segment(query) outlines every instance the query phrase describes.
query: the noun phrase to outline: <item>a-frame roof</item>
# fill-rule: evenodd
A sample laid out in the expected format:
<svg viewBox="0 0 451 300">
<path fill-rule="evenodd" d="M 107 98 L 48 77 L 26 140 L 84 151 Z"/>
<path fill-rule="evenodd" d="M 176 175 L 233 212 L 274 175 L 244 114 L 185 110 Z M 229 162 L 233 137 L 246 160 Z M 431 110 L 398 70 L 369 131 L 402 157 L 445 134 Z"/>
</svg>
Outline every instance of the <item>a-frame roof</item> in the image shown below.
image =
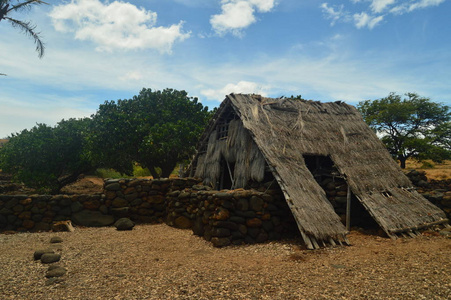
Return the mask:
<svg viewBox="0 0 451 300">
<path fill-rule="evenodd" d="M 345 177 L 353 193 L 386 233 L 391 237 L 400 232 L 410 233 L 420 228 L 447 222 L 445 214 L 415 191 L 411 183 L 391 157 L 373 131 L 369 128 L 355 108 L 342 102 L 324 103 L 287 98 L 281 99 L 266 98 L 256 95 L 231 94 L 227 96 L 216 114 L 216 119 L 232 107 L 250 134 L 265 158 L 281 188 L 306 243 L 315 246 L 316 243 L 346 240 L 345 236 L 347 232 L 326 196 L 305 164 L 304 155 L 318 155 L 330 157 L 341 175 Z M 214 120 L 202 139 L 209 135 L 214 126 Z"/>
</svg>

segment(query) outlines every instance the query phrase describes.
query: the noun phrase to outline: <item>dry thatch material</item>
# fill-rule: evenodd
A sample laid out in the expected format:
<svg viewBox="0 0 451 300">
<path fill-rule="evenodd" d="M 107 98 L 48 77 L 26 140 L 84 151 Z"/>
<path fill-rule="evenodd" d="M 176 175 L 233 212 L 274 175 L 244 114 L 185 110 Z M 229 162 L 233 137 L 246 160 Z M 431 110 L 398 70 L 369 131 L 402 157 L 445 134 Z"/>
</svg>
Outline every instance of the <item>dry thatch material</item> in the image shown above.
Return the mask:
<svg viewBox="0 0 451 300">
<path fill-rule="evenodd" d="M 221 161 L 224 160 L 228 163 L 234 166 L 232 173 L 233 179 L 233 184 L 232 188 L 242 188 L 246 186 L 250 179 L 257 181 L 262 181 L 264 176 L 265 164 L 265 160 L 263 156 L 247 131 L 242 125 L 241 120 L 231 120 L 228 124 L 228 135 L 227 139 L 217 139 L 217 130 L 213 130 L 210 134 L 207 145 L 207 153 L 199 155 L 196 169 L 195 176 L 204 179 L 204 184 L 210 185 L 217 188 L 217 183 L 220 177 L 221 167 Z"/>
<path fill-rule="evenodd" d="M 353 193 L 389 236 L 404 231 L 408 232 L 434 224 L 447 222 L 444 213 L 416 192 L 408 179 L 391 157 L 376 135 L 364 122 L 361 116 L 354 107 L 340 102 L 328 103 L 290 99 L 274 99 L 253 95 L 231 94 L 224 100 L 210 126 L 199 143 L 205 145 L 206 137 L 210 136 L 207 153 L 198 155 L 195 161 L 197 166 L 196 174 L 210 181 L 219 176 L 217 161 L 219 154 L 236 161 L 235 178 L 241 187 L 248 178 L 260 179 L 257 173 L 263 176 L 265 159 L 284 193 L 306 243 L 316 247 L 317 242 L 346 241 L 345 236 L 347 232 L 326 196 L 305 164 L 304 155 L 329 156 L 342 176 L 345 177 Z M 232 112 L 240 118 L 231 122 L 229 130 L 229 140 L 223 144 L 216 139 L 215 125 L 226 116 L 230 116 Z"/>
</svg>

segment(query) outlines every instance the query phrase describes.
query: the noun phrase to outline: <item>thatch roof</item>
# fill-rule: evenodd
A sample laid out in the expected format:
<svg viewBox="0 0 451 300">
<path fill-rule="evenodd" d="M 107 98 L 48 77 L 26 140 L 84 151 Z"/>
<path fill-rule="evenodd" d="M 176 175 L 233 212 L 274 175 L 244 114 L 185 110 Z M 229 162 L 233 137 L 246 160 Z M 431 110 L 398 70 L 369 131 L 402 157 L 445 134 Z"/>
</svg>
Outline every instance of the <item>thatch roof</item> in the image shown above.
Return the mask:
<svg viewBox="0 0 451 300">
<path fill-rule="evenodd" d="M 411 183 L 391 157 L 379 139 L 363 120 L 356 108 L 341 102 L 325 103 L 293 99 L 277 99 L 265 98 L 255 95 L 232 94 L 227 96 L 200 142 L 204 144 L 214 129 L 214 122 L 226 111 L 232 107 L 260 150 L 284 193 L 306 243 L 331 242 L 344 240 L 347 232 L 326 196 L 305 164 L 303 155 L 318 155 L 330 157 L 341 175 L 345 177 L 353 193 L 387 234 L 391 236 L 404 231 L 410 234 L 417 229 L 435 224 L 447 222 L 445 214 L 415 191 Z"/>
</svg>

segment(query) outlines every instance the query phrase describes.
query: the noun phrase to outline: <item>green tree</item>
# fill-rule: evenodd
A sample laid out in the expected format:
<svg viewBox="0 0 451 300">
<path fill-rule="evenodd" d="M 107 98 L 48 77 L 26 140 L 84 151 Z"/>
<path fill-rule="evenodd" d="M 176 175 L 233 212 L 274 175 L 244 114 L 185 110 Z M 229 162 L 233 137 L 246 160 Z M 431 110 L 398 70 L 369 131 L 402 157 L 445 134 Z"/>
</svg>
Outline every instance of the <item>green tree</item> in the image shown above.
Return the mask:
<svg viewBox="0 0 451 300">
<path fill-rule="evenodd" d="M 178 162 L 188 159 L 195 152 L 195 146 L 211 115 L 208 108 L 199 103 L 197 98 L 188 97 L 186 92 L 172 89 L 166 89 L 162 91 L 153 91 L 149 89 L 142 89 L 139 94 L 128 100 L 108 101 L 101 105 L 96 114 L 92 116 L 93 120 L 89 138 L 90 149 L 94 160 L 104 167 L 113 168 L 120 172 L 131 175 L 133 171 L 132 167 L 135 162 L 148 169 L 154 177 L 168 177 Z"/>
<path fill-rule="evenodd" d="M 89 125 L 90 119 L 75 119 L 63 120 L 53 127 L 43 124 L 38 124 L 29 130 L 24 130 L 17 134 L 12 134 L 8 141 L 0 150 L 0 167 L 4 172 L 11 173 L 16 181 L 22 182 L 28 186 L 36 188 L 44 191 L 57 192 L 65 185 L 76 180 L 79 175 L 93 169 L 89 155 L 85 150 L 85 140 L 84 136 Z"/>
<path fill-rule="evenodd" d="M 437 162 L 451 158 L 451 122 L 451 113 L 449 107 L 440 103 L 431 102 L 429 98 L 421 97 L 415 93 L 407 93 L 404 98 L 394 93 L 390 93 L 387 97 L 376 100 L 367 100 L 358 103 L 358 108 L 367 124 L 376 131 L 394 158 L 399 160 L 401 168 L 405 168 L 407 159 L 411 157 L 419 160 L 430 159 Z"/>
<path fill-rule="evenodd" d="M 33 39 L 36 45 L 36 50 L 38 53 L 39 58 L 43 58 L 45 48 L 40 36 L 40 33 L 35 31 L 36 27 L 31 22 L 27 21 L 21 21 L 8 16 L 13 12 L 15 12 L 30 8 L 32 5 L 49 4 L 43 1 L 37 0 L 18 1 L 13 5 L 11 0 L 0 0 L 0 21 L 5 20 L 9 22 L 12 26 L 21 30 Z"/>
</svg>

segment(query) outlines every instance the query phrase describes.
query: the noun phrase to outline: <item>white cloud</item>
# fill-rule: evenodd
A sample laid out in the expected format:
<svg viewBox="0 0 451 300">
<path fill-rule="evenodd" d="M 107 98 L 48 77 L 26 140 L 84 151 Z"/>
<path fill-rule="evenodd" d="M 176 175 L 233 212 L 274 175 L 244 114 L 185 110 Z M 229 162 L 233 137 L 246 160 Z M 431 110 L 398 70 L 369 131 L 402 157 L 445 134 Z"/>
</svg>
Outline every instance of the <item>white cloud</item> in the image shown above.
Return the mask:
<svg viewBox="0 0 451 300">
<path fill-rule="evenodd" d="M 321 7 L 326 18 L 331 20 L 331 26 L 335 25 L 335 23 L 341 19 L 347 19 L 348 17 L 347 18 L 348 13 L 344 12 L 344 5 L 329 6 L 329 4 L 327 3 L 323 3 L 322 2 Z"/>
<path fill-rule="evenodd" d="M 419 2 L 413 3 L 409 6 L 409 11 L 412 11 L 416 9 L 425 8 L 431 6 L 437 6 L 445 1 L 446 0 L 420 0 Z"/>
<path fill-rule="evenodd" d="M 215 100 L 222 101 L 226 95 L 233 93 L 240 93 L 249 94 L 253 93 L 258 94 L 265 96 L 268 94 L 266 92 L 269 88 L 269 86 L 260 85 L 254 82 L 244 81 L 240 81 L 236 84 L 230 83 L 219 89 L 211 89 L 201 90 L 201 94 L 210 99 Z"/>
<path fill-rule="evenodd" d="M 221 14 L 213 15 L 210 19 L 210 23 L 217 34 L 223 35 L 229 32 L 237 36 L 241 35 L 243 29 L 256 22 L 255 12 L 266 13 L 271 11 L 276 4 L 275 0 L 221 0 L 222 5 L 221 7 L 222 11 Z"/>
<path fill-rule="evenodd" d="M 380 13 L 383 11 L 389 6 L 396 2 L 396 0 L 373 0 L 371 4 L 371 8 L 374 13 Z"/>
<path fill-rule="evenodd" d="M 433 6 L 437 6 L 444 2 L 446 0 L 420 0 L 416 1 L 407 1 L 393 7 L 390 11 L 391 13 L 396 14 L 402 14 L 414 11 L 414 10 L 421 9 Z"/>
<path fill-rule="evenodd" d="M 128 72 L 123 76 L 119 78 L 120 80 L 125 81 L 138 81 L 142 79 L 143 77 L 142 73 L 138 71 L 131 71 L 129 72 Z"/>
<path fill-rule="evenodd" d="M 105 4 L 98 0 L 73 0 L 69 3 L 55 6 L 49 15 L 52 19 L 53 25 L 56 30 L 62 32 L 75 32 L 75 39 L 92 41 L 99 46 L 95 50 L 104 51 L 111 51 L 115 49 L 129 50 L 134 49 L 144 49 L 149 48 L 164 52 L 170 53 L 174 43 L 178 41 L 182 41 L 190 36 L 190 33 L 183 33 L 182 28 L 183 22 L 166 27 L 156 27 L 157 17 L 157 13 L 140 8 L 127 2 L 120 2 L 116 1 Z"/>
<path fill-rule="evenodd" d="M 259 11 L 262 12 L 268 12 L 276 5 L 275 0 L 249 0 L 249 2 L 256 6 Z"/>
<path fill-rule="evenodd" d="M 383 16 L 379 16 L 375 17 L 369 15 L 364 12 L 361 13 L 353 15 L 356 27 L 359 28 L 367 27 L 370 29 L 372 29 L 379 23 L 383 20 Z"/>
<path fill-rule="evenodd" d="M 414 10 L 426 8 L 432 6 L 438 6 L 446 0 L 350 0 L 350 2 L 359 6 L 359 10 L 357 12 L 351 13 L 351 9 L 346 9 L 344 4 L 338 4 L 330 6 L 328 3 L 322 3 L 320 6 L 326 19 L 331 20 L 332 27 L 336 22 L 353 23 L 359 29 L 367 27 L 367 28 L 372 29 L 379 24 L 389 14 L 398 15 L 414 11 Z M 367 8 L 362 10 L 361 6 L 367 6 Z"/>
</svg>

